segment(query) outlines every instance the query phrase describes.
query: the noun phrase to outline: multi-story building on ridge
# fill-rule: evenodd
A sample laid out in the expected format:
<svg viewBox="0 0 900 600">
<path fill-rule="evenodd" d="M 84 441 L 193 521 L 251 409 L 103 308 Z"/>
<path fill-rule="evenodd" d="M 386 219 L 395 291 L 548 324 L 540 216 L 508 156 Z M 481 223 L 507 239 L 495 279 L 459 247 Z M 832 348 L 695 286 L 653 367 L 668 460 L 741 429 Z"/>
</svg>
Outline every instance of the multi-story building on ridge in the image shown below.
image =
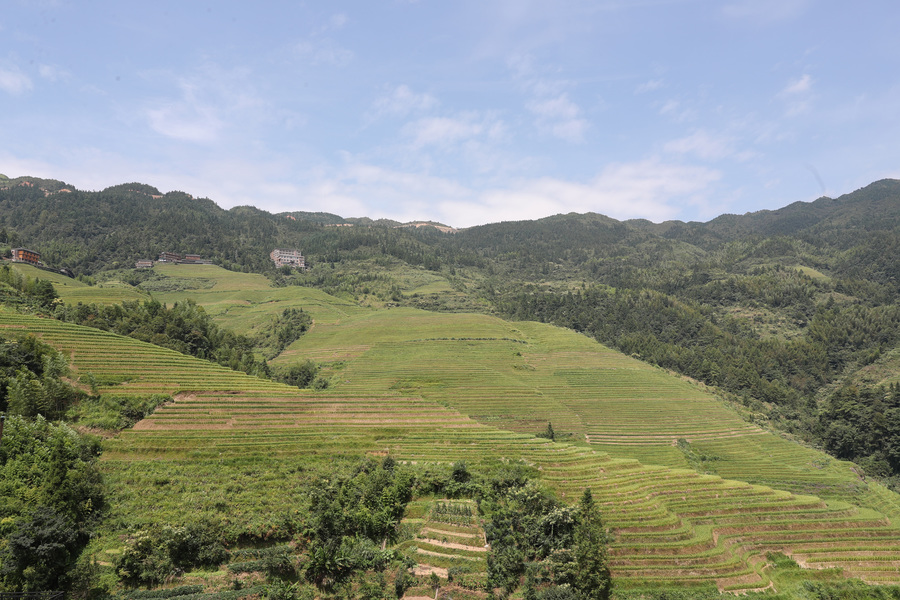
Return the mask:
<svg viewBox="0 0 900 600">
<path fill-rule="evenodd" d="M 285 266 L 300 269 L 305 269 L 305 259 L 298 249 L 277 249 L 277 248 L 270 253 L 270 257 L 277 268 Z"/>
<path fill-rule="evenodd" d="M 12 262 L 22 262 L 34 265 L 38 265 L 40 262 L 40 254 L 37 252 L 29 250 L 25 248 L 14 248 L 11 250 L 12 254 Z"/>
</svg>

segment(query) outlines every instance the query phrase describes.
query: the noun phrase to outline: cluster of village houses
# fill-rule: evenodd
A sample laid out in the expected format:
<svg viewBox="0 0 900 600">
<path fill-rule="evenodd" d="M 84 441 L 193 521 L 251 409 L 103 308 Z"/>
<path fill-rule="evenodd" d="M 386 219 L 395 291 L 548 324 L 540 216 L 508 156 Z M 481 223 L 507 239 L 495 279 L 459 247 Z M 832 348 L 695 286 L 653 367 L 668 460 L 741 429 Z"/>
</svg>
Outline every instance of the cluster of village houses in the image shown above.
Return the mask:
<svg viewBox="0 0 900 600">
<path fill-rule="evenodd" d="M 134 268 L 141 269 L 152 268 L 156 263 L 177 264 L 212 264 L 211 260 L 205 259 L 196 254 L 188 254 L 182 255 L 170 252 L 162 252 L 157 261 L 149 260 L 137 260 Z M 305 259 L 298 249 L 275 249 L 269 255 L 277 268 L 286 266 L 297 269 L 305 269 Z M 12 256 L 12 261 L 30 264 L 37 266 L 44 266 L 40 259 L 40 253 L 24 248 L 14 248 L 11 250 Z"/>
<path fill-rule="evenodd" d="M 298 249 L 275 249 L 270 253 L 270 257 L 273 261 L 276 267 L 288 266 L 292 268 L 301 269 L 305 268 L 305 259 Z M 199 255 L 193 254 L 180 255 L 175 253 L 167 252 L 162 252 L 156 262 L 170 264 L 212 264 L 212 261 L 203 258 Z M 153 260 L 140 260 L 136 262 L 135 267 L 139 269 L 148 268 L 152 268 L 155 263 Z"/>
</svg>

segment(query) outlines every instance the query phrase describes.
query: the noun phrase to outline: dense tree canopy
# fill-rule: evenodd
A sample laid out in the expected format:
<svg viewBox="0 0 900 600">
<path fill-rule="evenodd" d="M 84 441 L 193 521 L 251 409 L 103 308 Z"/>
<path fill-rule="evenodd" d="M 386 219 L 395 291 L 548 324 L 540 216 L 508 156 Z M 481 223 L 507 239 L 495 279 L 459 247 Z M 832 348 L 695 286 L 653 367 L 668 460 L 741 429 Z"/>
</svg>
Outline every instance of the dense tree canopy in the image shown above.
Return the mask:
<svg viewBox="0 0 900 600">
<path fill-rule="evenodd" d="M 105 504 L 105 492 L 96 460 L 100 450 L 99 440 L 79 434 L 65 424 L 54 425 L 39 416 L 32 420 L 13 415 L 7 419 L 0 448 L 0 535 L 9 541 L 0 551 L 0 589 L 11 591 L 38 591 L 68 589 L 69 573 L 97 522 Z"/>
</svg>

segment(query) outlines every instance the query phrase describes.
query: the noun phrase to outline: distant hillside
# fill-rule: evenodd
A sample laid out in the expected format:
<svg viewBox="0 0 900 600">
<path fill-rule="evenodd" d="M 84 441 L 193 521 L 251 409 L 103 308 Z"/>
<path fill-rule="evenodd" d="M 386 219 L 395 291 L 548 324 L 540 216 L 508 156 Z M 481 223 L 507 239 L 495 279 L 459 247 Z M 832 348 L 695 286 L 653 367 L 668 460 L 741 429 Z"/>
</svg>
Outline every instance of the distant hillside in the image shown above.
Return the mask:
<svg viewBox="0 0 900 600">
<path fill-rule="evenodd" d="M 886 284 L 900 274 L 892 257 L 899 248 L 896 231 L 900 222 L 900 182 L 886 179 L 836 199 L 823 198 L 811 203 L 796 203 L 778 210 L 719 217 L 707 223 L 620 221 L 592 213 L 559 215 L 533 221 L 506 222 L 467 228 L 448 238 L 453 229 L 436 222 L 401 223 L 385 219 L 347 218 L 325 212 L 293 212 L 274 215 L 247 205 L 224 211 L 212 201 L 182 192 L 161 193 L 156 187 L 139 183 L 120 184 L 98 192 L 85 192 L 59 181 L 20 177 L 0 185 L 0 227 L 7 229 L 7 243 L 25 245 L 41 252 L 48 264 L 85 273 L 128 267 L 137 259 L 155 257 L 162 251 L 200 254 L 227 268 L 263 272 L 271 269 L 267 254 L 275 247 L 299 247 L 311 260 L 332 262 L 384 255 L 434 270 L 470 266 L 489 260 L 502 270 L 532 279 L 563 267 L 566 278 L 576 272 L 618 286 L 634 282 L 634 270 L 653 270 L 664 264 L 690 270 L 727 245 L 745 241 L 758 246 L 753 252 L 792 263 L 803 263 L 803 252 L 814 255 L 811 267 L 826 266 L 848 276 L 862 268 L 867 277 Z"/>
<path fill-rule="evenodd" d="M 335 214 L 324 212 L 315 212 L 294 211 L 290 212 L 280 213 L 276 216 L 282 216 L 289 219 L 307 221 L 320 224 L 327 225 L 343 224 L 348 222 L 343 218 Z"/>
<path fill-rule="evenodd" d="M 42 253 L 46 263 L 88 274 L 131 267 L 136 259 L 156 257 L 162 251 L 198 254 L 229 270 L 268 274 L 274 285 L 308 285 L 353 301 L 407 305 L 436 310 L 478 310 L 561 325 L 589 334 L 605 344 L 734 393 L 746 403 L 765 402 L 759 408 L 791 430 L 819 444 L 826 426 L 800 407 L 822 401 L 828 390 L 900 344 L 896 320 L 900 306 L 900 181 L 883 180 L 844 196 L 743 215 L 724 215 L 707 223 L 620 221 L 594 213 L 557 215 L 539 220 L 490 224 L 447 233 L 436 227 L 399 227 L 397 222 L 361 218 L 347 219 L 328 213 L 269 213 L 247 205 L 224 211 L 210 200 L 175 191 L 160 195 L 155 187 L 138 183 L 121 184 L 99 192 L 63 191 L 65 183 L 19 178 L 0 188 L 0 244 L 24 245 Z M 301 274 L 277 273 L 267 255 L 275 247 L 300 248 L 311 269 Z M 900 458 L 891 460 L 891 471 L 900 475 Z M 871 444 L 859 452 L 874 456 Z"/>
<path fill-rule="evenodd" d="M 276 247 L 298 248 L 308 257 L 307 264 L 386 255 L 415 265 L 438 264 L 413 229 L 394 229 L 400 223 L 384 220 L 346 219 L 327 213 L 285 213 L 274 215 L 250 206 L 239 206 L 225 211 L 208 198 L 196 198 L 184 192 L 161 193 L 155 187 L 138 183 L 116 185 L 99 192 L 80 191 L 62 182 L 23 177 L 11 180 L 0 188 L 0 244 L 22 245 L 40 252 L 45 263 L 58 268 L 66 267 L 78 274 L 92 274 L 107 270 L 132 268 L 137 259 L 155 259 L 163 251 L 197 254 L 229 269 L 257 272 L 274 272 L 268 253 Z M 350 224 L 354 227 L 331 227 Z"/>
<path fill-rule="evenodd" d="M 844 244 L 853 237 L 853 229 L 861 229 L 865 231 L 895 229 L 900 222 L 900 180 L 884 179 L 836 199 L 823 197 L 811 202 L 796 202 L 780 209 L 759 211 L 742 215 L 724 214 L 706 223 L 673 221 L 656 224 L 643 220 L 626 221 L 630 226 L 665 237 L 689 242 L 709 249 L 721 244 L 749 237 L 795 236 L 815 240 L 817 235 L 832 239 L 837 231 L 844 232 Z"/>
</svg>

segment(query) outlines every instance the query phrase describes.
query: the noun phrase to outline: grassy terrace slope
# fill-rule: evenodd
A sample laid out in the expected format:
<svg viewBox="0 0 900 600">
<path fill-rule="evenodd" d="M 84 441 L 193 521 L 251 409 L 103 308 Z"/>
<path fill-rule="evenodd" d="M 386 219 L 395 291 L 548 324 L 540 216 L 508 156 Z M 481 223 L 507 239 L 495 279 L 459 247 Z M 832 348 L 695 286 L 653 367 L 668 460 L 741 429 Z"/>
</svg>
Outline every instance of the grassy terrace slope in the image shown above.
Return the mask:
<svg viewBox="0 0 900 600">
<path fill-rule="evenodd" d="M 544 430 L 549 420 L 561 439 L 579 444 L 586 443 L 613 456 L 673 467 L 701 466 L 706 472 L 803 493 L 840 497 L 865 486 L 847 463 L 827 459 L 823 454 L 786 441 L 749 424 L 703 388 L 608 349 L 582 335 L 564 329 L 528 322 L 512 323 L 484 315 L 431 313 L 409 309 L 392 309 L 358 314 L 335 324 L 318 324 L 273 362 L 286 363 L 308 357 L 325 364 L 331 363 L 333 387 L 345 393 L 379 392 L 423 397 L 459 411 L 478 421 L 513 431 L 536 434 Z"/>
<path fill-rule="evenodd" d="M 382 393 L 420 396 L 451 407 L 485 424 L 530 434 L 542 431 L 549 420 L 566 441 L 590 444 L 617 457 L 674 467 L 695 467 L 709 473 L 797 492 L 851 500 L 900 516 L 895 495 L 886 493 L 879 485 L 862 482 L 848 464 L 784 440 L 747 423 L 702 388 L 623 355 L 568 330 L 524 322 L 512 323 L 482 315 L 432 313 L 410 309 L 369 310 L 307 288 L 271 288 L 265 278 L 226 271 L 216 267 L 172 266 L 159 272 L 183 280 L 204 279 L 194 290 L 164 296 L 170 303 L 188 296 L 207 308 L 221 324 L 246 328 L 249 321 L 261 322 L 289 306 L 305 308 L 316 319 L 313 329 L 273 362 L 280 365 L 311 358 L 329 367 L 335 389 L 350 393 Z"/>
<path fill-rule="evenodd" d="M 72 278 L 56 273 L 37 268 L 33 266 L 21 263 L 10 263 L 14 269 L 23 275 L 35 279 L 42 279 L 48 281 L 52 284 L 63 301 L 70 304 L 85 303 L 113 304 L 133 300 L 143 300 L 150 297 L 138 289 L 125 283 L 115 282 L 107 282 L 92 286 Z"/>
<path fill-rule="evenodd" d="M 204 308 L 217 323 L 237 333 L 250 334 L 270 323 L 272 318 L 288 308 L 304 308 L 318 323 L 337 323 L 349 316 L 365 311 L 354 303 L 343 301 L 315 289 L 294 287 L 273 288 L 264 276 L 232 272 L 213 265 L 156 265 L 153 271 L 172 280 L 174 289 L 153 292 L 154 298 L 171 306 L 174 302 L 191 299 Z"/>
<path fill-rule="evenodd" d="M 446 402 L 430 398 L 429 383 L 419 376 L 431 366 L 408 370 L 401 386 L 378 391 L 374 350 L 385 368 L 406 363 L 405 345 L 421 343 L 405 339 L 398 326 L 404 321 L 411 332 L 417 318 L 441 323 L 441 316 L 397 310 L 403 321 L 361 317 L 353 331 L 322 327 L 319 352 L 337 352 L 342 335 L 357 342 L 356 359 L 337 372 L 342 383 L 328 392 L 306 392 L 239 374 L 133 340 L 79 327 L 0 311 L 0 331 L 33 331 L 49 342 L 70 352 L 77 373 L 99 373 L 115 360 L 119 375 L 129 380 L 113 389 L 182 392 L 175 401 L 106 445 L 104 466 L 113 489 L 114 511 L 104 543 L 107 552 L 117 551 L 116 514 L 128 514 L 130 520 L 172 519 L 189 506 L 197 514 L 220 514 L 254 532 L 264 532 L 272 522 L 301 505 L 290 482 L 305 461 L 330 460 L 339 455 L 388 452 L 400 460 L 441 462 L 525 459 L 540 468 L 545 479 L 565 498 L 575 499 L 586 485 L 591 487 L 616 535 L 612 553 L 613 572 L 623 586 L 658 581 L 691 584 L 714 582 L 724 589 L 765 588 L 764 552 L 781 550 L 812 566 L 836 566 L 871 581 L 900 581 L 900 530 L 891 524 L 892 496 L 885 494 L 883 511 L 698 473 L 689 469 L 647 465 L 635 460 L 613 457 L 584 444 L 557 443 L 481 423 Z M 481 340 L 516 357 L 525 372 L 540 375 L 542 363 L 555 381 L 563 381 L 582 358 L 556 329 L 528 324 L 506 324 L 511 338 Z M 482 393 L 488 407 L 479 412 L 479 420 L 496 413 L 498 422 L 513 423 L 510 416 L 527 405 L 502 408 L 504 385 Z M 462 316 L 486 338 L 500 325 L 484 317 Z M 609 352 L 607 369 L 631 370 L 642 367 Z M 360 338 L 362 322 L 382 330 L 381 338 Z M 465 347 L 471 340 L 433 340 L 439 348 Z M 468 364 L 478 368 L 493 368 L 486 355 L 473 355 Z M 571 423 L 578 423 L 582 408 L 573 405 Z M 459 404 L 475 407 L 474 391 Z M 412 378 L 420 394 L 405 382 Z M 756 432 L 746 439 L 763 439 Z M 462 322 L 453 326 L 460 336 Z"/>
</svg>

